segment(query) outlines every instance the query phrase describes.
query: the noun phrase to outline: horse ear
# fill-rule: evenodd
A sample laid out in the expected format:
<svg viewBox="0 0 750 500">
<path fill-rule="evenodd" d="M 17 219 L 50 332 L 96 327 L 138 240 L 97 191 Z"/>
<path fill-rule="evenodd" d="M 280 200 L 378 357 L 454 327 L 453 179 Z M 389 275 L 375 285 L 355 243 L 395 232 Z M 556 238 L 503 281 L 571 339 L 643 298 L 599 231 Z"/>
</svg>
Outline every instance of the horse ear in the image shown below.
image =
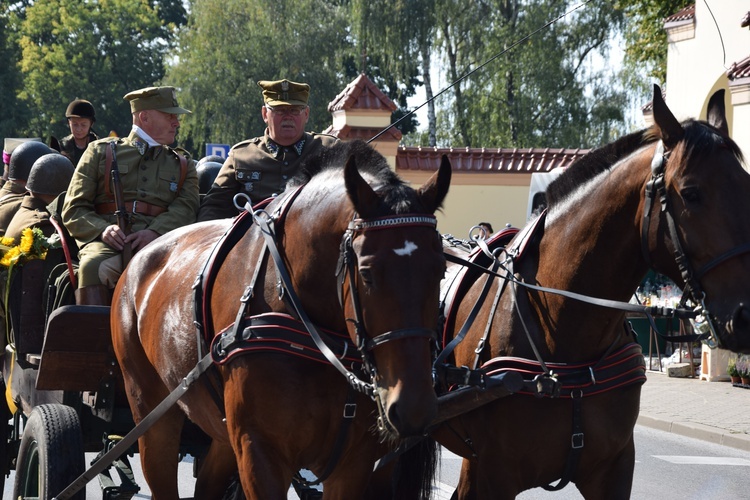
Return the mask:
<svg viewBox="0 0 750 500">
<path fill-rule="evenodd" d="M 428 180 L 418 191 L 418 195 L 423 205 L 429 211 L 434 212 L 441 207 L 449 188 L 452 172 L 452 167 L 446 154 L 441 157 L 441 163 L 437 172 L 431 176 Z"/>
<path fill-rule="evenodd" d="M 707 122 L 719 130 L 728 137 L 729 135 L 728 126 L 725 114 L 725 89 L 720 89 L 713 94 L 709 100 L 707 114 Z"/>
<path fill-rule="evenodd" d="M 682 126 L 669 109 L 664 101 L 660 87 L 654 83 L 653 112 L 654 119 L 661 139 L 667 149 L 671 149 L 682 139 L 684 132 Z"/>
<path fill-rule="evenodd" d="M 349 197 L 357 213 L 363 218 L 368 218 L 374 216 L 376 210 L 379 202 L 377 195 L 370 185 L 363 179 L 358 170 L 354 156 L 352 154 L 347 161 L 344 168 L 344 177 L 346 189 Z"/>
</svg>

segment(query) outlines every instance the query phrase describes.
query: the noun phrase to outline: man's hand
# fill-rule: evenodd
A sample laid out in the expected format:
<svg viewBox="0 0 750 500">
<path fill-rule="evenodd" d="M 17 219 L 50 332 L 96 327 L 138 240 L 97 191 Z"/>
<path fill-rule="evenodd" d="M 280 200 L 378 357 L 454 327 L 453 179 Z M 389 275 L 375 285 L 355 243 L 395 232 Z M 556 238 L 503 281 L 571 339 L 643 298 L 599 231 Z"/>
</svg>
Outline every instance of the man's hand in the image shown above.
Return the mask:
<svg viewBox="0 0 750 500">
<path fill-rule="evenodd" d="M 131 244 L 131 247 L 134 253 L 140 250 L 144 247 L 149 243 L 159 237 L 159 234 L 152 230 L 148 229 L 137 231 L 130 234 L 125 238 L 125 242 Z"/>
<path fill-rule="evenodd" d="M 102 232 L 102 241 L 118 251 L 122 251 L 126 243 L 130 243 L 133 252 L 137 252 L 160 235 L 154 231 L 149 229 L 137 231 L 127 235 L 120 229 L 118 225 L 110 225 Z"/>
<path fill-rule="evenodd" d="M 113 225 L 107 226 L 103 232 L 101 237 L 102 241 L 111 247 L 119 251 L 123 250 L 126 239 L 125 233 L 120 229 L 118 225 L 114 224 Z"/>
</svg>

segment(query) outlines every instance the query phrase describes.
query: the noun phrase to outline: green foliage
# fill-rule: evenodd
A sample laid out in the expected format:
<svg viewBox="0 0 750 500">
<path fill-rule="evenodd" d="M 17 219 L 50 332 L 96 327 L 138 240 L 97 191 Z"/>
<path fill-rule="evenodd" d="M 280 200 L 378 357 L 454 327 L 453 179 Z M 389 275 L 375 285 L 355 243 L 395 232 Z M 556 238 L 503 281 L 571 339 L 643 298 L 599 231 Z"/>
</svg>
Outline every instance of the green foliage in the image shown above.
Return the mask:
<svg viewBox="0 0 750 500">
<path fill-rule="evenodd" d="M 256 81 L 283 79 L 305 82 L 311 85 L 310 103 L 311 111 L 307 129 L 320 132 L 331 124 L 331 117 L 327 110 L 328 102 L 347 85 L 340 72 L 343 52 L 351 46 L 348 34 L 345 9 L 330 2 L 319 0 L 228 0 L 220 2 L 209 0 L 194 0 L 188 29 L 182 33 L 178 55 L 165 80 L 182 89 L 181 99 L 194 113 L 184 119 L 180 134 L 187 148 L 199 156 L 203 154 L 205 142 L 234 143 L 263 134 L 265 127 L 261 117 L 262 95 Z"/>
<path fill-rule="evenodd" d="M 624 32 L 626 43 L 626 63 L 633 72 L 638 68 L 645 66 L 646 74 L 654 78 L 659 82 L 664 82 L 666 77 L 667 38 L 664 28 L 664 19 L 689 5 L 694 4 L 696 0 L 617 0 L 616 7 L 624 11 L 628 19 Z"/>
<path fill-rule="evenodd" d="M 624 92 L 612 86 L 612 76 L 593 67 L 590 56 L 595 50 L 604 51 L 613 29 L 622 23 L 622 15 L 606 3 L 579 10 L 525 40 L 547 20 L 555 19 L 572 7 L 573 2 L 552 2 L 540 0 L 499 0 L 482 3 L 472 10 L 463 1 L 448 1 L 438 20 L 440 35 L 438 44 L 446 54 L 449 81 L 463 80 L 452 88 L 453 100 L 450 104 L 441 103 L 442 123 L 454 124 L 450 130 L 437 131 L 445 145 L 477 147 L 485 146 L 516 147 L 591 147 L 608 141 L 623 121 Z M 479 70 L 480 64 L 507 50 L 504 54 Z M 524 42 L 510 49 L 511 45 L 520 39 Z"/>
<path fill-rule="evenodd" d="M 18 67 L 22 81 L 14 93 L 18 102 L 34 111 L 22 125 L 17 123 L 13 135 L 46 136 L 53 135 L 60 137 L 69 134 L 64 114 L 67 104 L 76 97 L 90 100 L 95 106 L 97 118 L 94 128 L 103 136 L 112 129 L 126 135 L 132 122 L 128 105 L 122 98 L 129 91 L 156 84 L 163 76 L 164 61 L 180 19 L 180 8 L 184 19 L 185 12 L 180 3 L 173 0 L 152 3 L 146 0 L 48 0 L 31 4 L 17 15 L 17 40 L 20 57 Z M 165 24 L 162 14 L 172 21 Z"/>
</svg>

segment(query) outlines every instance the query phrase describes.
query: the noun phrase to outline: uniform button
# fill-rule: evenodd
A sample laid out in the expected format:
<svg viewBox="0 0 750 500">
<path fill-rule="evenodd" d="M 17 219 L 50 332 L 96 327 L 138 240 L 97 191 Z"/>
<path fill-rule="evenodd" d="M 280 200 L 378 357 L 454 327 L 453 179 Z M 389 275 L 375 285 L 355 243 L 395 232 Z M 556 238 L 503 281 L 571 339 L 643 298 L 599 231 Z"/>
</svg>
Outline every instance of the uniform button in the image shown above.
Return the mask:
<svg viewBox="0 0 750 500">
<path fill-rule="evenodd" d="M 288 177 L 287 175 L 282 175 L 282 179 L 286 180 Z"/>
<path fill-rule="evenodd" d="M 143 178 L 142 176 L 142 181 L 146 182 L 148 179 L 145 175 Z"/>
<path fill-rule="evenodd" d="M 285 161 L 284 160 L 284 165 L 287 166 L 289 165 L 289 162 Z"/>
<path fill-rule="evenodd" d="M 140 169 L 145 171 L 147 168 L 147 166 L 145 165 L 141 165 Z"/>
<path fill-rule="evenodd" d="M 139 193 L 139 197 L 144 198 L 146 197 L 146 193 L 144 191 L 140 191 Z"/>
</svg>

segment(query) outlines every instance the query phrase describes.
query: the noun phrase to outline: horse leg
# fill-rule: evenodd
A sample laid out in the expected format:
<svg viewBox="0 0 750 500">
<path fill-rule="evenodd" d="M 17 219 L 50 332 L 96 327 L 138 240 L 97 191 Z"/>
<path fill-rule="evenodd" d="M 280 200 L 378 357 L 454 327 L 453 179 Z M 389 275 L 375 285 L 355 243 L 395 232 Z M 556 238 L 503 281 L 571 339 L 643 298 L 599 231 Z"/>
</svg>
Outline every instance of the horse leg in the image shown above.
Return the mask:
<svg viewBox="0 0 750 500">
<path fill-rule="evenodd" d="M 230 479 L 237 470 L 237 463 L 233 452 L 231 448 L 228 444 L 213 440 L 206 455 L 201 462 L 196 481 L 194 498 L 199 499 L 219 499 L 223 497 L 230 483 Z"/>
<path fill-rule="evenodd" d="M 323 500 L 346 500 L 354 498 L 365 498 L 365 491 L 372 472 L 372 462 L 365 460 L 358 460 L 341 461 L 338 465 L 334 474 L 323 483 Z M 382 500 L 387 500 L 391 496 L 379 497 Z"/>
<path fill-rule="evenodd" d="M 173 408 L 158 420 L 139 440 L 139 447 L 142 469 L 147 482 L 150 488 L 154 500 L 179 500 L 177 480 L 180 437 L 185 418 L 184 414 L 179 409 Z"/>
<path fill-rule="evenodd" d="M 632 436 L 625 448 L 615 457 L 611 460 L 597 465 L 597 467 L 588 468 L 582 480 L 576 481 L 576 485 L 584 498 L 591 500 L 601 499 L 614 500 L 626 500 L 630 498 L 634 473 L 635 455 L 634 441 Z"/>
</svg>

